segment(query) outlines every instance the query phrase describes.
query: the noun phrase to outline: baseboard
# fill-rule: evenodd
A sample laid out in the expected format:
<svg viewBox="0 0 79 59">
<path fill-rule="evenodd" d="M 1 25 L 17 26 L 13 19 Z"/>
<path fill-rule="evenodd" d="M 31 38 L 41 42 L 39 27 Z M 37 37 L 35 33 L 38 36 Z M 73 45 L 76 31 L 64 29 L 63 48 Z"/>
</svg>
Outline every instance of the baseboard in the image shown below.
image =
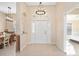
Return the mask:
<svg viewBox="0 0 79 59">
<path fill-rule="evenodd" d="M 54 43 L 29 43 L 29 45 L 35 44 L 39 44 L 42 45 L 40 44 L 51 45 L 57 45 Z"/>
<path fill-rule="evenodd" d="M 62 49 L 61 49 L 56 46 L 57 50 L 58 49 L 66 55 L 66 52 Z"/>
</svg>

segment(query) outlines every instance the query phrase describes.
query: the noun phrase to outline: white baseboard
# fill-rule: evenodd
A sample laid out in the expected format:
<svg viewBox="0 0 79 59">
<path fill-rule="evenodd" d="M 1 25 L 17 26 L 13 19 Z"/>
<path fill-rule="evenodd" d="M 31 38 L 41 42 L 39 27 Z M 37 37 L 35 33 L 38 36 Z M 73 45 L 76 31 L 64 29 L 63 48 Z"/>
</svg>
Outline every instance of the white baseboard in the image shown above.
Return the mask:
<svg viewBox="0 0 79 59">
<path fill-rule="evenodd" d="M 51 45 L 57 45 L 54 43 L 29 43 L 29 45 L 34 44 L 45 44 L 48 45 L 46 44 Z"/>
</svg>

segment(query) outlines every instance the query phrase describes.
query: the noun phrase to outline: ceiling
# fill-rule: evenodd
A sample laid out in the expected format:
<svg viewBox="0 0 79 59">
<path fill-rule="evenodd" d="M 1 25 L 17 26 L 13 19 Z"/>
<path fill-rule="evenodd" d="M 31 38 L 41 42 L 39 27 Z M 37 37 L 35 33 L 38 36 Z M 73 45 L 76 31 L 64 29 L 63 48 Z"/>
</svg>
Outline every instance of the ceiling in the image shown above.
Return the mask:
<svg viewBox="0 0 79 59">
<path fill-rule="evenodd" d="M 34 6 L 39 5 L 40 2 L 27 2 L 25 3 L 29 6 Z M 56 2 L 42 2 L 42 5 L 56 5 Z"/>
<path fill-rule="evenodd" d="M 76 8 L 70 12 L 68 13 L 71 14 L 79 14 L 79 8 Z"/>
<path fill-rule="evenodd" d="M 8 13 L 8 7 L 11 7 L 11 13 L 16 13 L 16 2 L 0 2 L 0 12 Z M 39 2 L 27 2 L 26 3 L 28 6 L 32 6 L 39 5 Z M 56 5 L 56 2 L 42 2 L 42 5 Z"/>
<path fill-rule="evenodd" d="M 0 12 L 8 13 L 8 7 L 11 7 L 11 13 L 16 13 L 16 2 L 0 2 Z"/>
</svg>

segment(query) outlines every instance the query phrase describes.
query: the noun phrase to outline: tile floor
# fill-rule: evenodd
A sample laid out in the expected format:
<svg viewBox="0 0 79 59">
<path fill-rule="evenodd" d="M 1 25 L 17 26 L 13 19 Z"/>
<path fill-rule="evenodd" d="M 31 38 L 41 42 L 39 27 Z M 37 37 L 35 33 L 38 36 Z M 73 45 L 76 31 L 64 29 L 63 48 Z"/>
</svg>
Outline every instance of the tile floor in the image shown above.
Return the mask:
<svg viewBox="0 0 79 59">
<path fill-rule="evenodd" d="M 40 44 L 36 44 L 35 46 L 35 44 L 27 46 L 28 47 L 25 47 L 23 51 L 19 52 L 16 53 L 15 46 L 14 44 L 9 47 L 3 48 L 5 49 L 0 49 L 0 56 L 65 56 L 67 54 L 65 54 L 61 51 L 58 49 L 57 49 L 55 45 L 46 45 L 42 44 L 44 45 Z M 75 57 L 75 55 L 78 56 L 79 56 L 79 43 L 77 43 L 70 41 L 70 44 L 68 48 L 69 50 L 68 51 L 68 55 L 74 55 Z M 71 53 L 71 51 L 72 51 L 72 52 Z"/>
<path fill-rule="evenodd" d="M 44 45 L 40 44 L 34 45 L 35 44 L 31 45 L 30 45 L 23 50 L 22 52 L 18 52 L 17 55 L 18 56 L 61 56 L 65 55 L 63 52 L 56 48 L 56 46 L 52 45 L 46 45 L 42 44 Z"/>
</svg>

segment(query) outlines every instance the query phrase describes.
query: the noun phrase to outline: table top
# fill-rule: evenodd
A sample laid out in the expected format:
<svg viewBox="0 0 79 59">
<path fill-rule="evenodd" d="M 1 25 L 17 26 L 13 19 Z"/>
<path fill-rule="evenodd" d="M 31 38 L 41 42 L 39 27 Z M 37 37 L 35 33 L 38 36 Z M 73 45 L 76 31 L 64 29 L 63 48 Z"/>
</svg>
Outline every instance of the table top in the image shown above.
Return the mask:
<svg viewBox="0 0 79 59">
<path fill-rule="evenodd" d="M 0 35 L 0 38 L 4 37 L 4 35 Z"/>
</svg>

